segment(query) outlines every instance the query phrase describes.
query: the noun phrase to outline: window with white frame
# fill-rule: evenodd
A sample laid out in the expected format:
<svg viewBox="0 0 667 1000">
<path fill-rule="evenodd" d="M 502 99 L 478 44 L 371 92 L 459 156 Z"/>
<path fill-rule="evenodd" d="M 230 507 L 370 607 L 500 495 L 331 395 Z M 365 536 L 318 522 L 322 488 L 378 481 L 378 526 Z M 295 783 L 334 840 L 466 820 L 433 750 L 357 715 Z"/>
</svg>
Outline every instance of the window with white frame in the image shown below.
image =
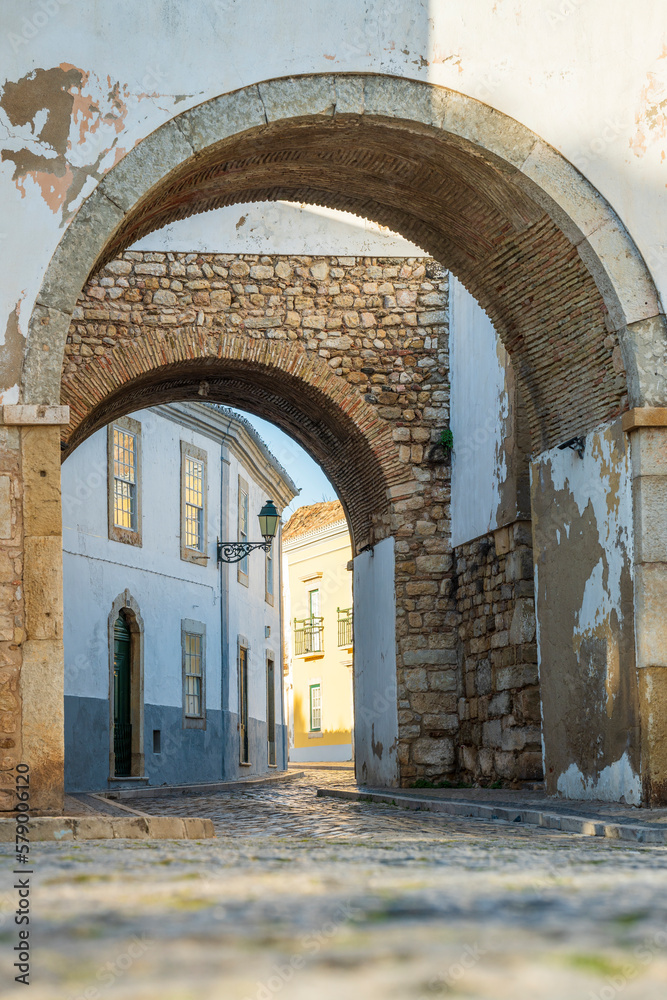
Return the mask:
<svg viewBox="0 0 667 1000">
<path fill-rule="evenodd" d="M 183 678 L 183 728 L 205 728 L 205 652 L 206 630 L 203 623 L 188 619 L 184 619 L 181 624 L 182 664 Z"/>
<path fill-rule="evenodd" d="M 141 424 L 132 418 L 124 417 L 110 424 L 108 430 L 108 530 L 110 539 L 141 546 Z"/>
<path fill-rule="evenodd" d="M 207 484 L 206 451 L 181 440 L 181 558 L 188 561 L 201 562 L 205 559 L 206 543 L 206 502 Z"/>
<path fill-rule="evenodd" d="M 201 551 L 203 544 L 203 463 L 187 454 L 185 458 L 185 544 L 189 548 Z"/>
<path fill-rule="evenodd" d="M 322 727 L 322 712 L 321 689 L 321 683 L 310 684 L 310 732 L 320 732 Z"/>
</svg>

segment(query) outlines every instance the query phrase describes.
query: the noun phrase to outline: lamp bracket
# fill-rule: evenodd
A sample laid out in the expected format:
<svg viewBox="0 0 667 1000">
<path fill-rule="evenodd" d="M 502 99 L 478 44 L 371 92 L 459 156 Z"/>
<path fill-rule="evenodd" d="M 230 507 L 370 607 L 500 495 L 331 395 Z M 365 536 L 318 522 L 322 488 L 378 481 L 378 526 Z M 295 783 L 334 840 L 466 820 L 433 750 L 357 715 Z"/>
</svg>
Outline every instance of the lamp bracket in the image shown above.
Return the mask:
<svg viewBox="0 0 667 1000">
<path fill-rule="evenodd" d="M 252 543 L 246 542 L 222 542 L 217 539 L 217 559 L 218 563 L 222 562 L 229 563 L 239 562 L 250 552 L 255 549 L 262 549 L 267 552 L 271 549 L 272 538 L 266 541 Z"/>
<path fill-rule="evenodd" d="M 576 451 L 582 460 L 584 456 L 586 438 L 583 436 L 576 436 L 557 447 L 560 450 L 570 449 Z"/>
</svg>

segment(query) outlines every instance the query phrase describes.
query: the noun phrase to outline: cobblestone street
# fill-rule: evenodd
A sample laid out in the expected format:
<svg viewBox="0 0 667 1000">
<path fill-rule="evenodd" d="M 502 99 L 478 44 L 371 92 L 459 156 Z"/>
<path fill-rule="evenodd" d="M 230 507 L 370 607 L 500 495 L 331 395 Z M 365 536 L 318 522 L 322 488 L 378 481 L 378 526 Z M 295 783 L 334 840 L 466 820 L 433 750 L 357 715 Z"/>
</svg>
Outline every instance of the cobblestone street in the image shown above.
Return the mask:
<svg viewBox="0 0 667 1000">
<path fill-rule="evenodd" d="M 32 907 L 32 996 L 51 1000 L 125 998 L 135 1000 L 265 1000 L 270 997 L 411 1000 L 442 996 L 506 1000 L 519 998 L 663 1000 L 667 978 L 667 853 L 664 848 L 620 845 L 597 839 L 404 811 L 392 807 L 315 798 L 317 786 L 352 784 L 349 771 L 310 769 L 300 778 L 242 791 L 136 800 L 135 805 L 153 814 L 211 816 L 218 839 L 199 842 L 116 841 L 35 844 Z M 17 929 L 13 923 L 12 856 L 3 844 L 2 927 L 2 997 L 16 995 L 11 956 Z"/>
</svg>

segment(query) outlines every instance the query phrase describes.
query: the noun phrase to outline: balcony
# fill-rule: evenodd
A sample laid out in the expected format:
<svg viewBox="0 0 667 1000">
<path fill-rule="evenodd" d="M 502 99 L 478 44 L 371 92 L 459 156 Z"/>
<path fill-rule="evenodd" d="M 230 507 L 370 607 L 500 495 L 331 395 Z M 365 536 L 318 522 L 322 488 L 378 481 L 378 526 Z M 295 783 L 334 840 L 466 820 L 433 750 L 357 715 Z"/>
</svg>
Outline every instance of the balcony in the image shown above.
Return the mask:
<svg viewBox="0 0 667 1000">
<path fill-rule="evenodd" d="M 353 643 L 353 609 L 350 607 L 345 609 L 337 608 L 338 620 L 337 626 L 338 642 L 338 647 L 351 647 Z"/>
<path fill-rule="evenodd" d="M 313 616 L 302 620 L 294 619 L 295 656 L 313 653 L 319 653 L 323 652 L 323 617 Z"/>
</svg>

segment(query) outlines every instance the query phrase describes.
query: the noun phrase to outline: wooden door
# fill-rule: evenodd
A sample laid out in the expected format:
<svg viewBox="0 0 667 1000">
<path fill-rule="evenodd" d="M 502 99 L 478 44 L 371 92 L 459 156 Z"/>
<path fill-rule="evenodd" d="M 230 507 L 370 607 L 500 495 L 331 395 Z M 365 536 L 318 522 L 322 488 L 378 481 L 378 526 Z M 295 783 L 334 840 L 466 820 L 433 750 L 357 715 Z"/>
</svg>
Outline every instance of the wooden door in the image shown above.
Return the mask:
<svg viewBox="0 0 667 1000">
<path fill-rule="evenodd" d="M 131 775 L 131 756 L 132 738 L 131 715 L 131 635 L 126 621 L 121 612 L 115 623 L 114 628 L 114 731 L 115 776 L 124 777 Z"/>
<path fill-rule="evenodd" d="M 248 709 L 248 667 L 247 648 L 241 647 L 239 653 L 239 718 L 240 740 L 240 759 L 241 763 L 249 763 L 249 758 Z"/>
</svg>

